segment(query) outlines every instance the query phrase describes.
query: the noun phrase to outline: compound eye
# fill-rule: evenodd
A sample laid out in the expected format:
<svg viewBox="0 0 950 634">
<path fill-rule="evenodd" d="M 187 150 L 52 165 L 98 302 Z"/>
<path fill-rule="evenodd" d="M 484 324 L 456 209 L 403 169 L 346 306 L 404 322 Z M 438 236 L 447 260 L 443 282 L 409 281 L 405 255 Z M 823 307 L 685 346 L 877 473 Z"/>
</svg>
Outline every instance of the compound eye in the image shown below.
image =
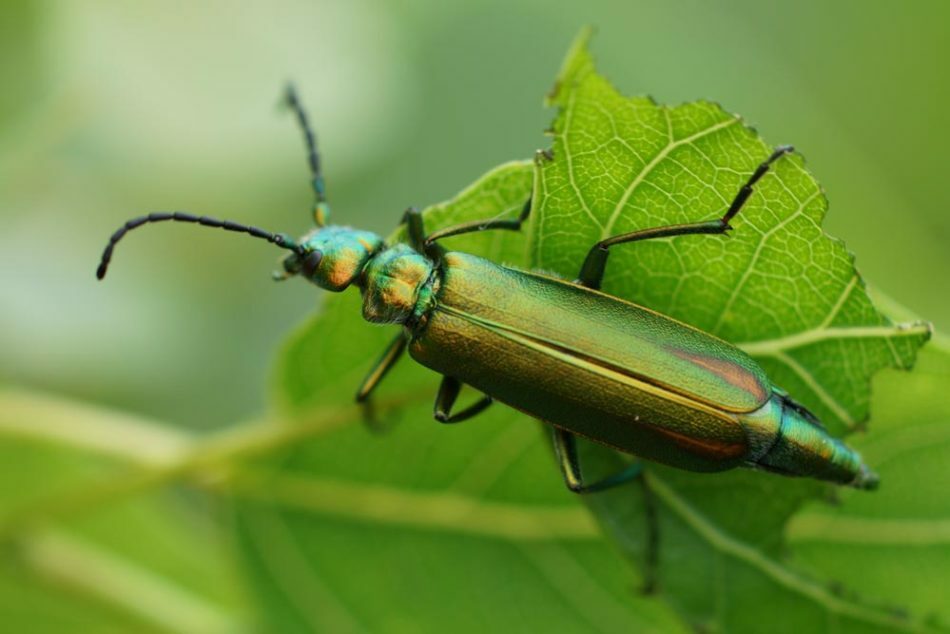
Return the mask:
<svg viewBox="0 0 950 634">
<path fill-rule="evenodd" d="M 322 251 L 315 250 L 305 256 L 302 265 L 302 271 L 307 278 L 312 278 L 319 265 L 323 255 Z"/>
</svg>

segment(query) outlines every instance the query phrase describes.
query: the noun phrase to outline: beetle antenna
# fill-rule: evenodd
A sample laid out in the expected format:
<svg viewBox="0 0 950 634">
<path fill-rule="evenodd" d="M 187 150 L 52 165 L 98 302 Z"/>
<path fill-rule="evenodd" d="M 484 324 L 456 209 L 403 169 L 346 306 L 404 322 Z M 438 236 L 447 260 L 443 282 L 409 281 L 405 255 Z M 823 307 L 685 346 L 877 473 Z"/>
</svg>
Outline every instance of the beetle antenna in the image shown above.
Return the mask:
<svg viewBox="0 0 950 634">
<path fill-rule="evenodd" d="M 286 88 L 285 97 L 286 104 L 294 113 L 304 136 L 307 150 L 308 160 L 311 176 L 311 186 L 315 195 L 315 200 L 312 212 L 314 221 L 319 228 L 326 225 L 330 211 L 326 198 L 325 182 L 323 177 L 320 156 L 317 150 L 315 135 L 293 84 L 289 83 Z"/>
<path fill-rule="evenodd" d="M 220 220 L 206 216 L 197 216 L 182 212 L 156 212 L 129 220 L 111 236 L 103 252 L 99 266 L 96 272 L 97 279 L 103 279 L 107 271 L 116 244 L 131 230 L 149 223 L 168 221 L 186 222 L 243 233 L 266 240 L 282 248 L 301 253 L 301 249 L 291 237 L 281 233 L 271 233 L 256 227 L 244 225 L 227 220 Z"/>
</svg>

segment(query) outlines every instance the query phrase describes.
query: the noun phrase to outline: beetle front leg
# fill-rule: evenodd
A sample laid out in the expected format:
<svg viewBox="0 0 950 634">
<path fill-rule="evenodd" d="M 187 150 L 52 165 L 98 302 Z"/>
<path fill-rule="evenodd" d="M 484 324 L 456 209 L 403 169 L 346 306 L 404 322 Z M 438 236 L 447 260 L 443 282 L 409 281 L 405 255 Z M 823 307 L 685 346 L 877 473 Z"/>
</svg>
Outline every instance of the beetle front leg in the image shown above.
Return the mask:
<svg viewBox="0 0 950 634">
<path fill-rule="evenodd" d="M 553 427 L 554 445 L 557 457 L 565 483 L 570 490 L 576 493 L 591 493 L 606 490 L 630 481 L 639 476 L 642 470 L 642 466 L 639 462 L 635 461 L 619 472 L 591 484 L 584 483 L 578 457 L 575 434 L 558 427 Z"/>
<path fill-rule="evenodd" d="M 725 214 L 719 219 L 708 221 L 651 228 L 610 237 L 600 241 L 589 250 L 577 279 L 578 283 L 589 288 L 596 289 L 600 288 L 604 274 L 610 247 L 621 244 L 655 238 L 694 234 L 724 234 L 731 229 L 729 221 L 737 215 L 753 191 L 753 187 L 769 170 L 772 164 L 781 157 L 793 151 L 792 146 L 780 146 L 762 163 L 756 169 L 736 195 Z"/>
<path fill-rule="evenodd" d="M 377 362 L 366 375 L 356 395 L 355 399 L 358 403 L 362 403 L 368 400 L 372 392 L 401 357 L 405 350 L 407 345 L 407 339 L 404 333 L 401 333 L 393 339 Z"/>
<path fill-rule="evenodd" d="M 426 245 L 426 238 L 423 218 L 421 213 L 416 207 L 408 207 L 404 213 L 401 223 L 406 225 L 409 245 L 418 252 L 423 253 Z"/>
<path fill-rule="evenodd" d="M 434 406 L 434 418 L 438 421 L 445 424 L 458 423 L 473 417 L 486 409 L 494 401 L 490 396 L 484 395 L 481 399 L 458 413 L 450 414 L 462 386 L 461 382 L 451 376 L 443 376 Z"/>
<path fill-rule="evenodd" d="M 532 197 L 528 197 L 517 219 L 494 219 L 466 222 L 433 232 L 425 240 L 427 245 L 433 244 L 438 240 L 467 233 L 498 229 L 518 231 L 530 215 L 532 204 Z"/>
<path fill-rule="evenodd" d="M 401 357 L 407 347 L 407 339 L 404 333 L 400 333 L 393 339 L 377 362 L 366 375 L 355 397 L 356 402 L 364 405 L 364 420 L 371 429 L 378 430 L 380 426 L 376 422 L 370 396 L 389 371 Z"/>
</svg>

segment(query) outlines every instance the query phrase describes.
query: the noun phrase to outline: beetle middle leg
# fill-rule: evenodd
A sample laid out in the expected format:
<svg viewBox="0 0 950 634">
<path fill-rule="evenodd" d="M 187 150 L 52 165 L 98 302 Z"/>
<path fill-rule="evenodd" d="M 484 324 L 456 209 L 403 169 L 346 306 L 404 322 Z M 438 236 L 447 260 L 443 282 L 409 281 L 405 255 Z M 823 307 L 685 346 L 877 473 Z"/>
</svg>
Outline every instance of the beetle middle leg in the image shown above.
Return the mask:
<svg viewBox="0 0 950 634">
<path fill-rule="evenodd" d="M 434 418 L 439 422 L 448 424 L 461 422 L 475 416 L 483 411 L 492 404 L 493 400 L 490 396 L 486 395 L 468 407 L 454 414 L 450 413 L 461 389 L 462 383 L 454 377 L 444 376 L 440 385 L 434 406 Z"/>
<path fill-rule="evenodd" d="M 404 213 L 401 223 L 406 225 L 409 245 L 418 252 L 423 253 L 426 245 L 426 238 L 423 218 L 421 213 L 416 207 L 408 207 Z"/>
<path fill-rule="evenodd" d="M 792 146 L 780 146 L 763 162 L 756 169 L 736 195 L 725 214 L 719 219 L 701 222 L 651 228 L 610 237 L 600 241 L 589 250 L 578 276 L 578 283 L 590 288 L 599 289 L 602 282 L 610 247 L 625 243 L 655 238 L 692 234 L 723 234 L 731 229 L 729 221 L 736 216 L 752 193 L 754 185 L 768 172 L 772 164 L 781 157 L 793 151 Z"/>
</svg>

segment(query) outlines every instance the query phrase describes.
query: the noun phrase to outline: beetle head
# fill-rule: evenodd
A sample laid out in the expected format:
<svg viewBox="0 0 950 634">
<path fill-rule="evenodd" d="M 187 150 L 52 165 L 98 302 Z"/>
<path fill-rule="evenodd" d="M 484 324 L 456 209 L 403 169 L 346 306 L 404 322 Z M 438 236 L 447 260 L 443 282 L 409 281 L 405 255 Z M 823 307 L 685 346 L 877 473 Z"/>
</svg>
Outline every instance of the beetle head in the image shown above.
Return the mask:
<svg viewBox="0 0 950 634">
<path fill-rule="evenodd" d="M 305 235 L 299 242 L 297 249 L 282 259 L 283 272 L 275 273 L 275 279 L 283 279 L 298 274 L 322 288 L 332 291 L 342 291 L 355 281 L 360 275 L 365 264 L 384 244 L 382 238 L 371 232 L 336 226 L 328 226 L 318 228 Z"/>
</svg>

